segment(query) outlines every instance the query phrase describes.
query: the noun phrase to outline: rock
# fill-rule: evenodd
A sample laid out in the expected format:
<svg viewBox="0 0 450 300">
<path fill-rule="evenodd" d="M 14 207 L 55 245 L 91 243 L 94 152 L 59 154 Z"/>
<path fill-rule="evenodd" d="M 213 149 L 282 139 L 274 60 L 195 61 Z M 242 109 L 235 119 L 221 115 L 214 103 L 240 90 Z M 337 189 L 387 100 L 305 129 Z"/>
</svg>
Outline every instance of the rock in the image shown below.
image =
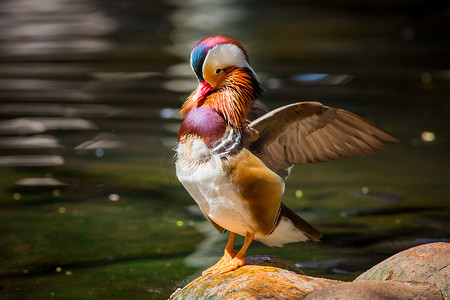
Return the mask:
<svg viewBox="0 0 450 300">
<path fill-rule="evenodd" d="M 170 299 L 302 299 L 307 295 L 316 290 L 326 287 L 334 286 L 341 283 L 340 281 L 307 276 L 293 263 L 272 255 L 247 256 L 247 264 L 235 271 L 223 274 L 212 274 L 201 276 L 196 279 L 183 288 L 178 290 L 173 293 Z"/>
<path fill-rule="evenodd" d="M 308 300 L 336 299 L 371 300 L 406 299 L 413 300 L 419 299 L 436 300 L 441 300 L 443 298 L 440 292 L 434 285 L 427 283 L 415 283 L 395 281 L 359 281 L 355 282 L 350 282 L 331 287 L 318 290 L 310 294 L 303 299 Z"/>
<path fill-rule="evenodd" d="M 418 246 L 401 252 L 385 260 L 359 276 L 354 282 L 347 282 L 307 276 L 294 264 L 286 260 L 271 255 L 247 256 L 247 264 L 235 271 L 224 274 L 212 274 L 199 277 L 183 288 L 174 292 L 170 299 L 314 299 L 436 299 L 449 299 L 450 271 L 450 243 L 440 242 Z"/>
<path fill-rule="evenodd" d="M 401 281 L 427 282 L 436 286 L 445 298 L 450 299 L 449 287 L 450 285 L 450 243 L 440 242 L 436 243 L 426 244 L 411 248 L 396 254 L 376 265 L 355 279 L 355 281 L 375 280 L 382 281 L 390 280 Z"/>
</svg>

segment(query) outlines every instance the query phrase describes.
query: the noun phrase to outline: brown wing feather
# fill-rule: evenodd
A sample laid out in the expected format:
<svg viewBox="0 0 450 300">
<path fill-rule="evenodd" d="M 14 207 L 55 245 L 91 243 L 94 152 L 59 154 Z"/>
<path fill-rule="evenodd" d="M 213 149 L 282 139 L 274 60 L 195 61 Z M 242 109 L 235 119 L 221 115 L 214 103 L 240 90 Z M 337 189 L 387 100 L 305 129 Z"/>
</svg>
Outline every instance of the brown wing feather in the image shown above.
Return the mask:
<svg viewBox="0 0 450 300">
<path fill-rule="evenodd" d="M 282 177 L 286 179 L 293 164 L 301 164 L 331 160 L 337 160 L 343 157 L 361 156 L 375 153 L 377 149 L 386 149 L 384 142 L 397 142 L 396 139 L 366 120 L 354 114 L 344 110 L 325 106 L 317 102 L 301 102 L 285 106 L 274 110 L 257 119 L 249 124 L 247 133 L 244 137 L 244 145 L 257 156 L 273 171 Z"/>
</svg>

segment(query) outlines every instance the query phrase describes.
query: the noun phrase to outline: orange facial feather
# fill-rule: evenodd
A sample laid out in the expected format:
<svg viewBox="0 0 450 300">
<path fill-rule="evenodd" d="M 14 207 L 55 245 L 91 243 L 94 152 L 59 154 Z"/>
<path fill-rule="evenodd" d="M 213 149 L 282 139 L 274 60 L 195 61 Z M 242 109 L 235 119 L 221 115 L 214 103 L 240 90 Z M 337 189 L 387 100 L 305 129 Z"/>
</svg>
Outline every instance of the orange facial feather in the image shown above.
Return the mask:
<svg viewBox="0 0 450 300">
<path fill-rule="evenodd" d="M 246 117 L 257 95 L 260 91 L 260 87 L 256 80 L 252 75 L 249 70 L 233 66 L 225 69 L 226 75 L 221 85 L 216 89 L 212 91 L 204 97 L 196 100 L 193 98 L 194 92 L 190 95 L 184 104 L 180 112 L 182 116 L 186 115 L 194 107 L 206 106 L 214 110 L 223 116 L 230 126 L 231 126 L 236 130 L 242 131 L 247 124 Z"/>
</svg>

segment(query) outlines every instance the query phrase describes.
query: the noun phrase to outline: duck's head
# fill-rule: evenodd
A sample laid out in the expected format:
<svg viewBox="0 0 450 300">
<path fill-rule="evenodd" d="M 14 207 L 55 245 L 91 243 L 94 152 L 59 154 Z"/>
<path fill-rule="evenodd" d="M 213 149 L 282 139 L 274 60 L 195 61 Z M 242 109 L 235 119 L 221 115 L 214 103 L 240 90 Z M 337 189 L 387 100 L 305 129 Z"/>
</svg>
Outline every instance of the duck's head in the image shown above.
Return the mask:
<svg viewBox="0 0 450 300">
<path fill-rule="evenodd" d="M 181 113 L 183 116 L 195 107 L 206 106 L 222 115 L 229 125 L 240 130 L 246 125 L 246 117 L 253 102 L 261 91 L 256 75 L 250 65 L 247 53 L 241 44 L 232 38 L 221 36 L 214 36 L 203 39 L 195 46 L 191 54 L 191 66 L 199 82 L 196 90 L 192 93 L 184 104 Z"/>
</svg>

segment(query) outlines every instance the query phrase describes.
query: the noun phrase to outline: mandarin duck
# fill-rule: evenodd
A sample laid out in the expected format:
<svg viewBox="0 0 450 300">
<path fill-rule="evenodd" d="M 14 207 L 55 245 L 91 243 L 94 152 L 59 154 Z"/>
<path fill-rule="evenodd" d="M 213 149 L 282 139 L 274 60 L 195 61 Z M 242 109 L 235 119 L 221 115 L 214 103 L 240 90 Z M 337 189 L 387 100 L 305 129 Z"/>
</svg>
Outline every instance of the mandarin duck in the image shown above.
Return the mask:
<svg viewBox="0 0 450 300">
<path fill-rule="evenodd" d="M 176 173 L 179 180 L 198 205 L 204 215 L 220 233 L 229 230 L 229 238 L 222 258 L 203 273 L 225 273 L 236 269 L 245 264 L 245 254 L 253 239 L 257 240 L 269 246 L 282 246 L 288 243 L 311 240 L 318 242 L 322 234 L 282 203 L 285 182 L 293 165 L 324 161 L 375 153 L 376 149 L 387 149 L 385 142 L 396 142 L 396 139 L 359 116 L 344 110 L 326 106 L 316 102 L 300 102 L 284 106 L 269 112 L 257 98 L 262 91 L 256 75 L 249 63 L 248 54 L 241 44 L 232 38 L 221 36 L 214 36 L 203 39 L 195 46 L 191 54 L 190 64 L 199 82 L 196 89 L 183 104 L 180 114 L 185 117 L 179 129 L 176 151 Z M 234 241 L 236 234 L 246 237 L 244 243 L 239 251 L 234 250 Z"/>
</svg>

